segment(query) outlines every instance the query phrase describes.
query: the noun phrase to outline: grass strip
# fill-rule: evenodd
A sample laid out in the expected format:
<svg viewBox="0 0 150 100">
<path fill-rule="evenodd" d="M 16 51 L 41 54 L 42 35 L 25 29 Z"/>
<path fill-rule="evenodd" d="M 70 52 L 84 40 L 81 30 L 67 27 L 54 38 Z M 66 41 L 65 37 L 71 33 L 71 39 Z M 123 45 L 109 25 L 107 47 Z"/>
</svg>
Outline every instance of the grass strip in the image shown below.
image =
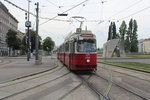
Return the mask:
<svg viewBox="0 0 150 100">
<path fill-rule="evenodd" d="M 131 55 L 133 56 L 128 56 L 126 57 L 133 58 L 141 58 L 150 59 L 150 55 Z"/>
<path fill-rule="evenodd" d="M 143 71 L 150 72 L 150 64 L 143 63 L 135 62 L 116 62 L 106 61 L 101 62 L 103 63 L 115 65 L 122 67 L 131 68 L 132 69 L 139 70 Z"/>
</svg>

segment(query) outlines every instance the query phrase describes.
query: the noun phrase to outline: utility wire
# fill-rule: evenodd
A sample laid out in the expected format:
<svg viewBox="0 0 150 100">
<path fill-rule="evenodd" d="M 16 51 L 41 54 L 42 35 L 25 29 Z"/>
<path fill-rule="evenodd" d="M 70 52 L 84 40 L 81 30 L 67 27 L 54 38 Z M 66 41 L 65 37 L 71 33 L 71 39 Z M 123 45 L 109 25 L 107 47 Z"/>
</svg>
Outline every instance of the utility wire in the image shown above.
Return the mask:
<svg viewBox="0 0 150 100">
<path fill-rule="evenodd" d="M 48 0 L 45 0 L 54 6 L 58 8 L 61 6 L 57 6 L 57 5 L 53 3 Z"/>
<path fill-rule="evenodd" d="M 87 0 L 84 1 L 78 4 L 73 7 L 72 7 L 69 9 L 61 13 L 63 14 L 77 7 L 85 2 L 89 1 Z M 41 25 L 42 25 L 50 21 L 51 20 L 56 19 L 54 18 L 58 17 L 58 15 L 54 17 L 49 19 L 46 21 L 40 24 Z"/>
<path fill-rule="evenodd" d="M 150 6 L 149 6 L 147 7 L 146 7 L 143 9 L 136 12 L 125 17 L 118 19 L 120 20 L 124 19 L 137 14 L 150 8 Z"/>
<path fill-rule="evenodd" d="M 59 6 L 48 0 L 46 0 L 47 2 L 56 7 L 62 10 L 61 7 L 65 7 L 63 6 Z"/>
<path fill-rule="evenodd" d="M 7 0 L 3 0 L 5 1 L 19 9 L 27 13 L 29 12 L 28 11 L 22 8 L 11 2 Z M 29 13 L 29 14 L 33 15 L 35 18 L 36 15 L 30 12 Z"/>
<path fill-rule="evenodd" d="M 28 11 L 22 8 L 11 2 L 7 0 L 3 0 L 5 1 L 12 5 L 13 6 L 14 6 L 19 9 L 27 13 L 28 13 Z M 53 19 L 51 20 L 58 21 L 63 21 L 68 22 L 70 20 L 65 20 L 57 19 Z M 40 17 L 39 18 L 48 20 L 49 19 L 51 18 Z M 35 17 L 37 16 L 33 13 L 29 12 L 29 14 L 30 14 Z"/>
<path fill-rule="evenodd" d="M 54 17 L 52 18 L 40 17 L 38 17 L 42 19 L 49 20 L 45 22 L 45 23 L 51 20 L 57 21 L 68 22 L 73 22 L 69 20 L 55 19 Z M 13 3 L 8 0 L 3 0 L 5 1 L 12 5 L 13 6 L 14 6 L 19 9 L 27 13 L 28 13 L 28 11 L 20 7 Z M 67 12 L 80 5 L 89 0 L 86 0 L 82 2 L 67 10 L 62 13 L 62 14 Z M 100 20 L 87 20 L 84 22 L 98 22 L 102 20 Z M 37 16 L 33 13 L 29 12 L 29 14 L 30 14 L 35 17 Z M 57 17 L 59 16 L 54 16 Z M 78 21 L 73 21 L 76 22 Z"/>
<path fill-rule="evenodd" d="M 138 1 L 124 9 L 123 9 L 116 13 L 105 19 L 103 20 L 108 20 L 112 17 L 116 16 L 117 15 L 124 12 L 125 11 L 131 8 L 136 5 L 142 1 L 144 0 L 140 0 Z"/>
</svg>

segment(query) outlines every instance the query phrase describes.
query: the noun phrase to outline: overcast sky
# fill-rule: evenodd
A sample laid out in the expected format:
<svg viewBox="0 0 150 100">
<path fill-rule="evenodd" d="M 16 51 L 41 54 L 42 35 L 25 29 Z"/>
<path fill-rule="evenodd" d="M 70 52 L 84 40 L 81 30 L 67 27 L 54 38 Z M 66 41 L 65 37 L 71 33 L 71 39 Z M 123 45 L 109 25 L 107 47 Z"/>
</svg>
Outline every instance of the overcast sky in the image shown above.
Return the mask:
<svg viewBox="0 0 150 100">
<path fill-rule="evenodd" d="M 60 16 L 55 19 L 59 19 L 68 20 L 73 16 L 81 16 L 86 18 L 86 21 L 95 20 L 98 22 L 85 22 L 82 27 L 83 29 L 87 26 L 88 30 L 91 30 L 95 35 L 96 33 L 97 41 L 97 47 L 103 47 L 103 45 L 107 40 L 108 31 L 108 27 L 110 24 L 109 20 L 112 21 L 116 22 L 117 30 L 118 30 L 123 20 L 125 20 L 128 26 L 128 24 L 130 19 L 132 18 L 137 20 L 138 26 L 138 39 L 141 39 L 150 38 L 150 0 L 103 0 L 103 4 L 101 0 L 88 0 L 84 3 L 76 7 L 76 5 L 86 0 L 31 0 L 30 7 L 30 12 L 35 13 L 35 9 L 36 7 L 34 4 L 39 1 L 40 9 L 40 17 L 52 18 L 56 16 L 57 16 L 58 13 L 61 13 L 75 6 L 75 8 L 74 8 L 67 12 L 68 16 L 66 17 L 60 17 Z M 48 36 L 52 37 L 56 44 L 56 46 L 59 46 L 64 41 L 64 37 L 71 31 L 74 32 L 77 27 L 79 27 L 79 23 L 77 22 L 72 22 L 53 21 L 51 20 L 46 23 L 39 26 L 39 33 L 40 35 L 43 39 Z M 25 12 L 24 12 L 2 0 L 0 1 L 8 8 L 10 13 L 19 21 L 18 28 L 20 30 L 24 32 L 26 28 L 25 27 Z M 28 1 L 26 0 L 9 0 L 13 3 L 22 8 L 27 10 L 28 5 Z M 36 29 L 35 28 L 35 17 L 34 17 L 30 15 L 30 19 L 32 23 L 32 28 Z M 46 21 L 48 20 L 46 20 L 40 19 L 40 24 Z M 99 20 L 104 20 L 104 22 L 103 23 L 99 23 L 98 19 Z"/>
</svg>

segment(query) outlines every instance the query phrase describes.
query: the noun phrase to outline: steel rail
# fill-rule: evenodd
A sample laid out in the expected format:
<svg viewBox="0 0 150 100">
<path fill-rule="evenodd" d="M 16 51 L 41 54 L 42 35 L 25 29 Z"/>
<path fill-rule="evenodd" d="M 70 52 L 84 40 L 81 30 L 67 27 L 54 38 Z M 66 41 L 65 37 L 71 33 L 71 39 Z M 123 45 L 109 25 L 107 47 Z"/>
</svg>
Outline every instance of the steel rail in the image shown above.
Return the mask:
<svg viewBox="0 0 150 100">
<path fill-rule="evenodd" d="M 149 80 L 147 80 L 132 75 L 130 75 L 126 73 L 120 72 L 112 69 L 109 69 L 110 70 L 117 73 L 116 73 L 123 74 L 123 75 L 130 76 L 130 77 L 133 77 L 144 81 L 150 82 Z M 99 67 L 105 69 L 105 70 L 108 70 L 108 68 L 105 68 L 105 67 Z M 146 75 L 147 73 L 143 74 Z M 117 67 L 113 65 L 114 67 Z M 133 70 L 131 70 L 132 72 Z M 137 71 L 135 70 L 135 71 Z M 121 68 L 121 67 L 120 67 Z M 124 68 L 125 69 L 125 68 Z M 128 69 L 128 68 L 127 68 Z M 130 69 L 129 69 L 130 70 Z M 140 71 L 139 71 L 140 72 Z M 137 72 L 136 72 L 137 73 Z M 140 73 L 139 73 L 140 74 Z M 149 75 L 148 76 L 149 76 Z"/>
<path fill-rule="evenodd" d="M 142 95 L 142 94 L 136 92 L 132 90 L 121 84 L 115 82 L 111 80 L 109 80 L 109 79 L 99 75 L 100 74 L 94 73 L 92 74 L 98 77 L 106 80 L 106 81 L 113 82 L 111 83 L 123 89 L 128 91 L 133 94 L 139 97 L 140 97 L 145 100 L 149 100 L 150 98 L 147 97 Z"/>
<path fill-rule="evenodd" d="M 52 80 L 48 81 L 44 83 L 42 83 L 38 85 L 32 87 L 21 91 L 19 92 L 17 92 L 8 96 L 1 98 L 0 100 L 2 100 L 10 98 L 13 96 L 23 93 L 30 90 L 38 87 L 48 83 L 54 81 L 63 77 L 69 74 L 71 72 L 68 72 L 64 74 L 63 75 L 56 78 Z"/>
<path fill-rule="evenodd" d="M 83 82 L 84 83 L 91 89 L 100 97 L 101 97 L 101 96 L 107 100 L 110 100 L 110 98 L 109 98 L 102 93 L 101 91 L 97 90 L 98 89 L 87 80 L 82 77 L 83 76 L 77 75 Z"/>
</svg>

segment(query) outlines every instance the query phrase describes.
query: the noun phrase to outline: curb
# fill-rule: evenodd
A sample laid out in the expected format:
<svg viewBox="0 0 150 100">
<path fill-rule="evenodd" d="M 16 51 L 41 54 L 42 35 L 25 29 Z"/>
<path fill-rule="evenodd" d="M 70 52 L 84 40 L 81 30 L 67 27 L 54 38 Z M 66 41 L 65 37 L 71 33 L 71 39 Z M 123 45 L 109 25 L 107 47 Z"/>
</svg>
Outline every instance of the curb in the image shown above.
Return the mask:
<svg viewBox="0 0 150 100">
<path fill-rule="evenodd" d="M 150 58 L 96 58 L 99 59 L 109 59 L 107 60 L 112 59 L 150 59 Z"/>
<path fill-rule="evenodd" d="M 56 61 L 54 67 L 41 71 L 27 75 L 23 76 L 10 80 L 0 83 L 0 85 L 10 84 L 8 83 L 12 84 L 9 82 L 14 82 L 19 80 L 22 79 L 28 78 L 34 76 L 41 74 L 43 74 L 52 70 L 58 67 L 58 64 L 56 64 Z M 1 89 L 1 85 L 0 87 Z"/>
<path fill-rule="evenodd" d="M 146 73 L 150 73 L 149 71 L 144 71 L 132 68 L 128 68 L 123 66 L 115 65 L 102 62 L 97 62 L 100 63 L 113 66 L 122 68 L 126 69 L 135 70 L 133 71 L 138 71 Z"/>
</svg>

